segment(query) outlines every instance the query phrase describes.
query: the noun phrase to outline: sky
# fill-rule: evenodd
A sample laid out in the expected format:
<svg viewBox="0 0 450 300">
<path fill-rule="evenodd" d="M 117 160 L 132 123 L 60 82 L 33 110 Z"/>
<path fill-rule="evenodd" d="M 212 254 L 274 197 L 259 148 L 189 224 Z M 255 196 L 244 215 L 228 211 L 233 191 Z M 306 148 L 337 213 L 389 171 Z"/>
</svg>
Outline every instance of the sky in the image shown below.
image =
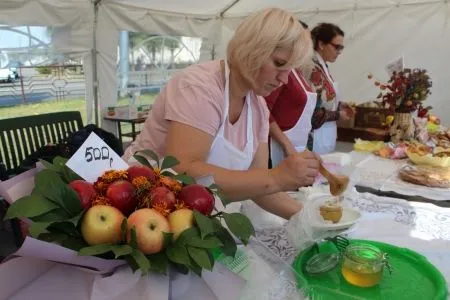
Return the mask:
<svg viewBox="0 0 450 300">
<path fill-rule="evenodd" d="M 18 33 L 7 30 L 5 30 L 5 26 L 0 26 L 0 50 L 6 48 L 20 47 L 24 47 L 28 46 L 29 42 L 27 35 L 23 35 Z M 50 39 L 47 35 L 46 31 L 46 27 L 40 26 L 30 26 L 30 31 L 32 35 L 41 40 L 45 43 L 49 43 Z M 25 26 L 21 26 L 19 27 L 13 27 L 13 29 L 19 30 L 27 33 L 27 30 Z"/>
</svg>

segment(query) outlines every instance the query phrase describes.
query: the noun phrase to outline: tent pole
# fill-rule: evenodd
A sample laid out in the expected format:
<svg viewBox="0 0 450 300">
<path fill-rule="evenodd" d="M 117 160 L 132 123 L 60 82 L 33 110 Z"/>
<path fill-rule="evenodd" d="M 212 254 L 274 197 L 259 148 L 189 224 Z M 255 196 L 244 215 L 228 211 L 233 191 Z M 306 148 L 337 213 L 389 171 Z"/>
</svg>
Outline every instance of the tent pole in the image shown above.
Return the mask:
<svg viewBox="0 0 450 300">
<path fill-rule="evenodd" d="M 224 8 L 221 11 L 219 15 L 222 18 L 225 13 L 230 9 L 235 6 L 239 1 L 240 3 L 240 0 L 235 0 L 229 4 Z"/>
<path fill-rule="evenodd" d="M 94 108 L 94 115 L 95 125 L 99 127 L 99 113 L 98 84 L 97 61 L 97 36 L 98 14 L 98 10 L 101 0 L 95 0 L 94 3 L 94 17 L 93 40 L 92 57 L 93 79 L 93 86 Z"/>
</svg>

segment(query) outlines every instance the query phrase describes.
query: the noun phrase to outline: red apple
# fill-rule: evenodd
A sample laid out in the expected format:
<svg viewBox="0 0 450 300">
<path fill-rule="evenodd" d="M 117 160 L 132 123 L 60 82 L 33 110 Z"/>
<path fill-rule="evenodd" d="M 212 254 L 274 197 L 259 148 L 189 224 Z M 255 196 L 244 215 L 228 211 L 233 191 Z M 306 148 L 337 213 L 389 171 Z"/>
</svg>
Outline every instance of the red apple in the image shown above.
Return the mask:
<svg viewBox="0 0 450 300">
<path fill-rule="evenodd" d="M 133 185 L 129 181 L 123 180 L 118 180 L 109 185 L 106 192 L 106 196 L 109 200 L 110 204 L 118 209 L 127 216 L 134 211 L 137 205 L 137 200 L 135 196 L 135 191 Z"/>
<path fill-rule="evenodd" d="M 83 180 L 75 180 L 71 182 L 70 181 L 69 186 L 77 193 L 81 203 L 82 208 L 85 209 L 89 208 L 96 194 L 95 190 L 92 184 L 87 182 Z"/>
<path fill-rule="evenodd" d="M 157 206 L 168 210 L 171 211 L 174 209 L 176 203 L 176 199 L 174 193 L 164 186 L 158 186 L 160 187 L 155 187 L 151 192 L 151 203 L 152 207 L 156 207 Z"/>
<path fill-rule="evenodd" d="M 95 205 L 89 208 L 83 217 L 81 225 L 81 233 L 86 242 L 90 245 L 95 245 L 107 243 L 114 244 L 120 243 L 122 239 L 121 225 L 125 217 L 117 208 L 111 206 L 101 205 Z"/>
<path fill-rule="evenodd" d="M 215 199 L 213 195 L 203 186 L 198 184 L 192 184 L 182 188 L 178 196 L 179 200 L 183 202 L 187 207 L 193 210 L 196 210 L 205 215 L 210 215 L 214 207 Z"/>
<path fill-rule="evenodd" d="M 129 216 L 127 222 L 128 229 L 127 238 L 129 244 L 131 240 L 131 229 L 135 228 L 136 231 L 137 243 L 138 248 L 146 255 L 160 252 L 164 246 L 164 237 L 163 232 L 170 233 L 170 226 L 168 220 L 162 215 L 154 209 L 144 208 L 142 209 L 138 209 Z"/>
<path fill-rule="evenodd" d="M 127 173 L 128 171 L 128 179 L 131 181 L 137 177 L 138 177 L 142 176 L 146 178 L 151 182 L 155 182 L 157 177 L 155 173 L 151 168 L 144 166 L 135 165 L 128 168 Z"/>
</svg>

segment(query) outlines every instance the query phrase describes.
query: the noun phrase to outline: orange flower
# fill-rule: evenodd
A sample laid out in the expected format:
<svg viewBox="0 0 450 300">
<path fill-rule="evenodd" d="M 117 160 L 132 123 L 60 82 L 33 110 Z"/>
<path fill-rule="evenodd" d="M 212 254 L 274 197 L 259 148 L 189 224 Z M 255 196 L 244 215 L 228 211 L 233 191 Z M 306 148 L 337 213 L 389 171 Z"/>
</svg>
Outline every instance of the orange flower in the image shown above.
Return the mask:
<svg viewBox="0 0 450 300">
<path fill-rule="evenodd" d="M 180 191 L 182 187 L 181 183 L 174 179 L 166 176 L 161 176 L 160 179 L 160 183 L 168 188 L 173 192 L 176 194 Z"/>
<path fill-rule="evenodd" d="M 147 178 L 143 176 L 141 176 L 134 178 L 132 181 L 133 186 L 137 189 L 141 190 L 142 189 L 147 189 L 151 187 L 151 183 Z"/>
<path fill-rule="evenodd" d="M 99 195 L 98 195 L 93 199 L 92 204 L 92 206 L 99 205 L 106 205 L 111 206 L 111 204 L 110 204 L 108 199 L 106 197 Z"/>
<path fill-rule="evenodd" d="M 160 213 L 165 217 L 169 215 L 171 211 L 168 209 L 166 204 L 164 203 L 158 203 L 158 204 L 152 207 L 154 209 Z"/>
<path fill-rule="evenodd" d="M 151 208 L 152 206 L 151 196 L 148 192 L 148 194 L 145 194 L 140 197 L 138 201 L 138 207 L 141 208 Z"/>
<path fill-rule="evenodd" d="M 126 179 L 128 178 L 127 171 L 125 170 L 108 170 L 98 179 L 100 180 L 109 183 L 116 181 L 120 179 Z"/>
<path fill-rule="evenodd" d="M 101 194 L 105 194 L 107 189 L 109 185 L 109 183 L 106 183 L 102 181 L 96 181 L 94 184 L 94 188 L 97 192 L 97 193 Z"/>
<path fill-rule="evenodd" d="M 184 209 L 182 208 L 187 208 L 187 207 L 184 202 L 178 201 L 177 201 L 175 205 L 175 210 Z"/>
</svg>

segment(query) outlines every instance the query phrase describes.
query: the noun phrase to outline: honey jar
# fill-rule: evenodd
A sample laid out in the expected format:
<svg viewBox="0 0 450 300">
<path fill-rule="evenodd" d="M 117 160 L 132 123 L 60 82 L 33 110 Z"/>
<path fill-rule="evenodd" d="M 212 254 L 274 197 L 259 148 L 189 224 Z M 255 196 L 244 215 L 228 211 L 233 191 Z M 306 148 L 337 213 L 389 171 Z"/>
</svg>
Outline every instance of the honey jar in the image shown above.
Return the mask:
<svg viewBox="0 0 450 300">
<path fill-rule="evenodd" d="M 343 256 L 342 269 L 341 271 L 343 276 L 347 282 L 353 285 L 361 287 L 371 287 L 376 285 L 381 281 L 383 273 L 383 268 L 386 262 L 384 253 L 376 247 L 366 244 L 355 244 L 353 245 L 349 245 L 345 250 Z"/>
</svg>

